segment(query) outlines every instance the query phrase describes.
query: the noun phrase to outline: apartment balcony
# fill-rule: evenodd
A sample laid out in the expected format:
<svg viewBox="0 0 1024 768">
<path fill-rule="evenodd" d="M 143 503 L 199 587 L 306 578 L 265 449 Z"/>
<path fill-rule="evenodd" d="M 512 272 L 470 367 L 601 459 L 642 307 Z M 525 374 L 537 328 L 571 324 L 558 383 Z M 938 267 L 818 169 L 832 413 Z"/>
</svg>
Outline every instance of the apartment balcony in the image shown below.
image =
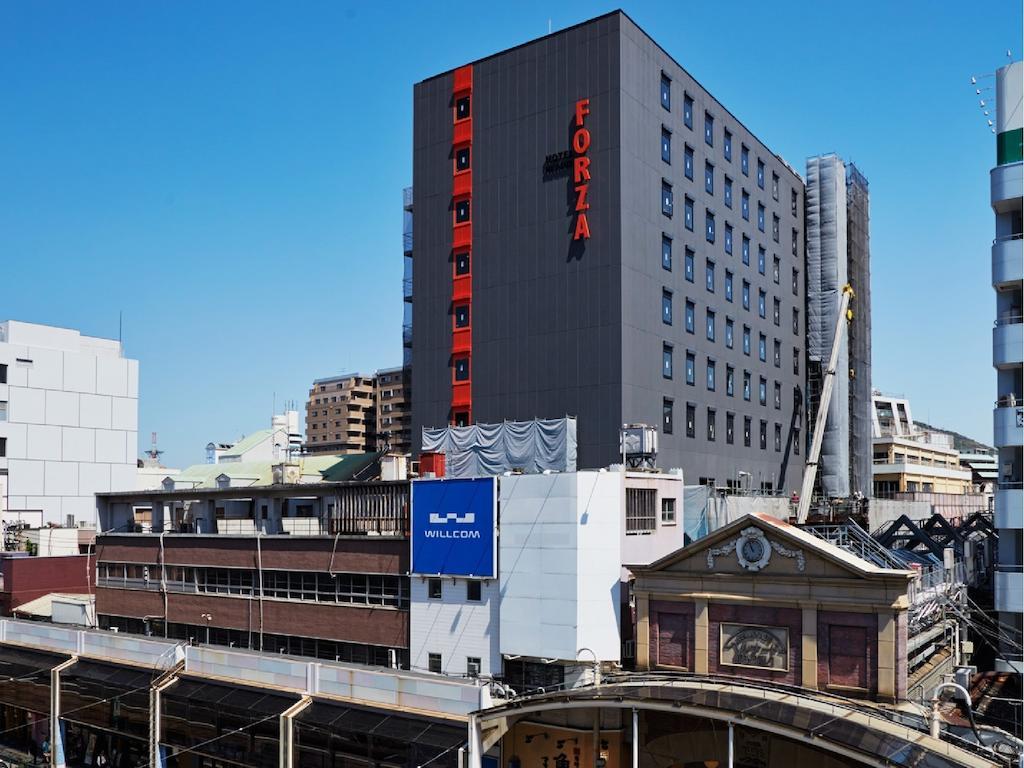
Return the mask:
<svg viewBox="0 0 1024 768">
<path fill-rule="evenodd" d="M 1019 208 L 1024 186 L 1024 163 L 1019 162 L 995 167 L 990 172 L 991 206 L 997 211 L 1002 212 L 1010 209 L 1015 206 Z"/>
<path fill-rule="evenodd" d="M 1019 312 L 1004 314 L 997 320 L 993 332 L 993 365 L 997 368 L 1021 365 L 1024 360 L 1024 319 Z"/>
<path fill-rule="evenodd" d="M 995 610 L 1002 612 L 1014 612 L 1019 613 L 1024 612 L 1024 569 L 1020 566 L 1003 566 L 999 565 L 995 574 Z"/>
<path fill-rule="evenodd" d="M 413 329 L 411 324 L 404 324 L 402 333 L 403 343 L 403 347 L 411 348 L 413 338 L 412 333 Z"/>
<path fill-rule="evenodd" d="M 407 187 L 403 189 L 403 208 L 408 211 L 411 211 L 413 208 L 413 187 Z"/>
<path fill-rule="evenodd" d="M 997 239 L 992 244 L 992 282 L 994 287 L 999 287 L 1014 283 L 1020 283 L 1024 278 L 1024 238 L 1020 233 Z"/>
<path fill-rule="evenodd" d="M 994 410 L 994 443 L 996 447 L 1020 446 L 1024 445 L 1024 406 L 1019 402 L 1014 405 L 999 404 Z"/>
<path fill-rule="evenodd" d="M 1024 529 L 1024 485 L 1019 481 L 1001 481 L 997 486 L 994 496 L 994 526 L 998 529 Z"/>
</svg>

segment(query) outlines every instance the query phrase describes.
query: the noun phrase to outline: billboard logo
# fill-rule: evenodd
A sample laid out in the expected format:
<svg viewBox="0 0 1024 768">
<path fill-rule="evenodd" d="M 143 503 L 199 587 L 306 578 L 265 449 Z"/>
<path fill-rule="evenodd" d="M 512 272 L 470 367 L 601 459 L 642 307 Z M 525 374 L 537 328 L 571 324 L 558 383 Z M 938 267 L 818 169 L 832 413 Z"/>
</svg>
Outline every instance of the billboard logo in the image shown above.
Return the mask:
<svg viewBox="0 0 1024 768">
<path fill-rule="evenodd" d="M 475 479 L 418 480 L 413 483 L 411 505 L 412 534 L 411 539 L 412 573 L 491 578 L 496 577 L 496 483 L 494 478 L 473 478 Z"/>
</svg>

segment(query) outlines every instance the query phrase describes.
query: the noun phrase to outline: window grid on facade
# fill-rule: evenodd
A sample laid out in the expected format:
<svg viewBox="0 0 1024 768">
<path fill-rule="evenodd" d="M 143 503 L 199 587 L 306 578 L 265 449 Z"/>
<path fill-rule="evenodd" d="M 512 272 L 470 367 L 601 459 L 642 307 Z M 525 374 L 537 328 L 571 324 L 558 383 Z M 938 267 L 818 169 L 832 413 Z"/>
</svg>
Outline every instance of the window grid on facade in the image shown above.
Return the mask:
<svg viewBox="0 0 1024 768">
<path fill-rule="evenodd" d="M 655 531 L 657 522 L 657 489 L 626 488 L 626 535 Z"/>
</svg>

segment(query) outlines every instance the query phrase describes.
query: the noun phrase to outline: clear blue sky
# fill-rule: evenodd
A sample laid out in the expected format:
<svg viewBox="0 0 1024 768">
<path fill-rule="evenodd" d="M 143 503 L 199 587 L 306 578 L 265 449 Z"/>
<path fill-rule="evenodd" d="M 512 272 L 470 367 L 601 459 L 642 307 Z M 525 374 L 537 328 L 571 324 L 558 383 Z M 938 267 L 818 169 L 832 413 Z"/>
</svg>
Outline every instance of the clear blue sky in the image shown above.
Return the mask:
<svg viewBox="0 0 1024 768">
<path fill-rule="evenodd" d="M 121 310 L 127 354 L 141 360 L 140 449 L 157 430 L 169 466 L 202 461 L 204 444 L 268 426 L 274 398 L 302 400 L 313 377 L 389 366 L 401 363 L 401 189 L 411 182 L 412 85 L 417 80 L 546 33 L 610 10 L 617 6 L 531 2 L 448 5 L 439 3 L 90 2 L 3 2 L 0 18 L 0 317 L 66 326 L 116 338 Z M 988 203 L 988 173 L 996 154 L 968 78 L 1000 67 L 1009 48 L 1020 58 L 1021 4 L 1016 0 L 969 4 L 921 2 L 753 3 L 736 6 L 679 1 L 625 4 L 624 9 L 754 132 L 800 171 L 809 154 L 832 151 L 856 162 L 871 181 L 875 387 L 909 396 L 916 416 L 989 441 L 996 378 L 990 364 L 994 296 L 989 281 L 993 219 Z"/>
</svg>

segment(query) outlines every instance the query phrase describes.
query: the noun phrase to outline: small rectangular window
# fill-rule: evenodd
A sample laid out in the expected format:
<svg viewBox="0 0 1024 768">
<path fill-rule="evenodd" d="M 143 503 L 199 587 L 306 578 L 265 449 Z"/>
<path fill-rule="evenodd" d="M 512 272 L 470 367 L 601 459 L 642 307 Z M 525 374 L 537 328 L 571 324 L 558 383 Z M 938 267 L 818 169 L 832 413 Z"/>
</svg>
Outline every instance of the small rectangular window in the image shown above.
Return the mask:
<svg viewBox="0 0 1024 768">
<path fill-rule="evenodd" d="M 773 282 L 778 285 L 780 282 L 781 262 L 778 256 L 773 256 Z"/>
<path fill-rule="evenodd" d="M 468 381 L 470 377 L 470 362 L 468 356 L 454 359 L 454 375 L 455 381 Z"/>
<path fill-rule="evenodd" d="M 766 450 L 767 446 L 767 422 L 763 420 L 760 422 L 759 439 L 759 446 L 761 450 Z"/>
<path fill-rule="evenodd" d="M 777 423 L 774 426 L 774 447 L 776 452 L 781 452 L 782 444 L 781 425 Z"/>
<path fill-rule="evenodd" d="M 671 110 L 671 79 L 666 75 L 662 73 L 660 84 L 660 94 L 662 107 L 667 110 Z"/>
<path fill-rule="evenodd" d="M 777 338 L 773 342 L 773 361 L 774 367 L 781 368 L 781 343 Z"/>
<path fill-rule="evenodd" d="M 794 335 L 799 335 L 800 328 L 800 324 L 799 309 L 793 307 L 792 314 L 792 331 Z"/>
<path fill-rule="evenodd" d="M 764 164 L 762 160 L 758 159 L 757 162 L 757 183 L 759 188 L 764 189 L 765 183 L 765 168 Z"/>
<path fill-rule="evenodd" d="M 742 235 L 742 246 L 741 255 L 743 264 L 749 266 L 750 262 L 750 240 L 746 235 Z"/>
<path fill-rule="evenodd" d="M 763 377 L 759 377 L 759 404 L 763 406 L 767 406 L 767 380 Z"/>
<path fill-rule="evenodd" d="M 733 302 L 733 273 L 727 269 L 725 272 L 725 279 L 724 283 L 725 287 L 725 298 L 727 302 Z"/>
<path fill-rule="evenodd" d="M 706 240 L 710 243 L 715 243 L 715 217 L 713 213 L 706 209 Z"/>
<path fill-rule="evenodd" d="M 715 341 L 715 322 L 716 318 L 714 310 L 708 309 L 706 312 L 706 336 L 709 341 Z"/>
<path fill-rule="evenodd" d="M 796 217 L 798 213 L 798 194 L 795 189 L 791 191 L 791 214 Z"/>
<path fill-rule="evenodd" d="M 482 598 L 482 589 L 481 582 L 476 580 L 468 580 L 466 584 L 467 588 L 466 600 L 470 602 L 481 602 Z"/>
<path fill-rule="evenodd" d="M 730 397 L 734 396 L 735 375 L 733 366 L 727 364 L 726 371 L 726 395 Z"/>
<path fill-rule="evenodd" d="M 710 359 L 707 361 L 706 376 L 706 386 L 708 391 L 715 391 L 716 385 L 716 365 L 715 361 Z"/>
<path fill-rule="evenodd" d="M 704 121 L 704 136 L 706 144 L 713 147 L 714 141 L 714 117 L 707 112 L 705 112 Z"/>
<path fill-rule="evenodd" d="M 427 580 L 428 592 L 428 599 L 434 599 L 441 600 L 443 595 L 442 579 L 438 578 L 431 578 Z"/>
<path fill-rule="evenodd" d="M 685 306 L 685 330 L 689 333 L 695 333 L 695 307 L 694 303 L 690 301 L 686 301 Z"/>
<path fill-rule="evenodd" d="M 713 442 L 716 438 L 716 410 L 712 408 L 707 408 L 707 440 Z"/>
<path fill-rule="evenodd" d="M 661 503 L 661 523 L 665 525 L 672 525 L 676 524 L 676 498 L 662 498 Z"/>
<path fill-rule="evenodd" d="M 772 217 L 772 234 L 774 242 L 779 243 L 780 241 L 780 220 L 777 215 L 773 214 Z"/>
<path fill-rule="evenodd" d="M 464 223 L 470 220 L 471 211 L 470 202 L 468 199 L 460 200 L 455 202 L 455 219 L 456 223 Z"/>
<path fill-rule="evenodd" d="M 749 326 L 745 325 L 743 326 L 742 345 L 743 353 L 748 356 L 751 354 L 751 331 Z"/>
<path fill-rule="evenodd" d="M 734 426 L 735 416 L 733 413 L 727 412 L 726 417 L 726 443 L 730 445 L 734 444 Z"/>
<path fill-rule="evenodd" d="M 684 94 L 683 115 L 683 122 L 686 127 L 692 130 L 693 126 L 693 111 L 694 101 L 688 94 Z"/>
<path fill-rule="evenodd" d="M 687 404 L 686 409 L 686 436 L 690 438 L 695 438 L 695 416 L 696 406 L 692 404 Z"/>
<path fill-rule="evenodd" d="M 749 150 L 747 146 L 741 144 L 741 170 L 744 175 L 749 175 Z"/>
<path fill-rule="evenodd" d="M 454 309 L 454 320 L 455 328 L 467 328 L 470 324 L 470 308 L 468 304 L 463 304 L 461 305 L 457 305 Z"/>
<path fill-rule="evenodd" d="M 440 653 L 428 653 L 428 671 L 437 674 L 442 674 L 442 657 Z"/>
<path fill-rule="evenodd" d="M 663 369 L 662 374 L 664 379 L 672 379 L 673 375 L 673 348 L 671 344 L 665 343 L 663 345 Z"/>
<path fill-rule="evenodd" d="M 773 386 L 773 403 L 776 410 L 781 410 L 781 403 L 782 399 L 781 392 L 781 383 L 776 381 Z"/>
<path fill-rule="evenodd" d="M 672 434 L 673 430 L 673 401 L 667 398 L 663 400 L 663 434 Z"/>
<path fill-rule="evenodd" d="M 766 271 L 766 252 L 764 248 L 759 246 L 758 251 L 758 259 L 757 268 L 759 274 L 764 275 Z"/>
<path fill-rule="evenodd" d="M 672 185 L 663 180 L 662 185 L 662 213 L 671 218 L 673 211 L 673 194 Z"/>
<path fill-rule="evenodd" d="M 733 229 L 730 224 L 726 223 L 725 228 L 724 246 L 726 254 L 732 255 L 733 251 Z"/>
<path fill-rule="evenodd" d="M 456 172 L 462 172 L 470 169 L 470 147 L 463 147 L 456 150 L 455 155 L 455 168 Z"/>
<path fill-rule="evenodd" d="M 706 162 L 705 165 L 705 189 L 708 194 L 714 194 L 714 168 L 713 164 Z"/>
<path fill-rule="evenodd" d="M 744 371 L 743 378 L 743 399 L 746 401 L 750 401 L 751 397 L 751 383 L 752 379 L 750 371 Z"/>
<path fill-rule="evenodd" d="M 767 355 L 766 351 L 767 347 L 767 340 L 765 334 L 759 334 L 759 360 L 763 362 L 767 362 Z"/>
<path fill-rule="evenodd" d="M 776 326 L 780 326 L 781 318 L 780 320 L 781 311 L 780 306 L 781 308 L 780 300 L 773 297 L 773 324 Z"/>
<path fill-rule="evenodd" d="M 750 417 L 744 417 L 744 426 L 743 443 L 745 447 L 751 447 L 751 442 L 752 420 Z"/>
<path fill-rule="evenodd" d="M 686 247 L 684 257 L 684 277 L 689 282 L 694 282 L 695 278 L 694 251 Z"/>
<path fill-rule="evenodd" d="M 457 253 L 454 258 L 455 264 L 455 274 L 458 276 L 465 275 L 470 273 L 470 257 L 469 253 Z"/>
<path fill-rule="evenodd" d="M 748 310 L 750 309 L 750 283 L 743 279 L 741 291 L 741 301 L 743 309 Z"/>
<path fill-rule="evenodd" d="M 694 149 L 687 144 L 684 148 L 684 175 L 687 179 L 692 180 L 694 172 Z"/>
<path fill-rule="evenodd" d="M 692 231 L 694 230 L 694 202 L 691 198 L 687 196 L 684 201 L 684 225 L 687 230 Z"/>
<path fill-rule="evenodd" d="M 0 457 L 6 457 L 7 439 L 6 437 L 0 437 Z"/>
<path fill-rule="evenodd" d="M 757 224 L 759 231 L 764 232 L 765 230 L 765 209 L 762 203 L 758 203 L 757 214 Z"/>
<path fill-rule="evenodd" d="M 732 161 L 732 135 L 730 131 L 726 129 L 723 136 L 723 156 L 728 161 Z"/>
<path fill-rule="evenodd" d="M 794 257 L 797 257 L 799 254 L 798 248 L 799 240 L 799 234 L 798 230 L 794 228 L 791 232 L 791 252 Z"/>
<path fill-rule="evenodd" d="M 723 184 L 724 192 L 724 202 L 726 206 L 731 209 L 733 201 L 732 192 L 732 180 L 729 176 L 725 176 Z"/>
<path fill-rule="evenodd" d="M 687 384 L 692 386 L 695 385 L 695 355 L 691 352 L 687 352 L 686 357 L 685 378 Z"/>
<path fill-rule="evenodd" d="M 766 292 L 762 289 L 758 289 L 758 313 L 760 318 L 766 318 Z"/>
<path fill-rule="evenodd" d="M 671 271 L 672 267 L 672 240 L 670 237 L 663 235 L 662 242 L 662 266 L 666 271 Z"/>
<path fill-rule="evenodd" d="M 773 199 L 777 201 L 779 198 L 779 183 L 780 179 L 777 173 L 773 172 L 772 175 L 772 193 Z"/>
<path fill-rule="evenodd" d="M 749 195 L 745 190 L 741 190 L 741 215 L 743 219 L 749 221 Z"/>
<path fill-rule="evenodd" d="M 706 260 L 706 288 L 708 291 L 713 293 L 715 289 L 715 266 L 714 262 L 710 260 Z"/>
<path fill-rule="evenodd" d="M 481 659 L 478 657 L 467 657 L 467 676 L 471 678 L 479 677 L 481 673 Z"/>
<path fill-rule="evenodd" d="M 734 323 L 731 318 L 727 318 L 725 328 L 725 344 L 727 348 L 732 349 L 734 345 Z"/>
<path fill-rule="evenodd" d="M 662 322 L 667 325 L 672 325 L 672 292 L 663 288 L 662 299 Z"/>
<path fill-rule="evenodd" d="M 7 384 L 8 364 L 0 364 L 0 384 Z"/>
<path fill-rule="evenodd" d="M 796 268 L 792 268 L 792 291 L 793 295 L 799 295 L 799 270 Z"/>
<path fill-rule="evenodd" d="M 455 120 L 457 121 L 469 118 L 471 113 L 471 103 L 469 95 L 457 98 L 455 104 Z"/>
<path fill-rule="evenodd" d="M 671 132 L 663 126 L 661 136 L 661 152 L 662 160 L 666 163 L 671 163 Z"/>
<path fill-rule="evenodd" d="M 794 346 L 793 351 L 793 371 L 794 375 L 799 375 L 800 371 L 800 352 L 798 348 Z"/>
</svg>

